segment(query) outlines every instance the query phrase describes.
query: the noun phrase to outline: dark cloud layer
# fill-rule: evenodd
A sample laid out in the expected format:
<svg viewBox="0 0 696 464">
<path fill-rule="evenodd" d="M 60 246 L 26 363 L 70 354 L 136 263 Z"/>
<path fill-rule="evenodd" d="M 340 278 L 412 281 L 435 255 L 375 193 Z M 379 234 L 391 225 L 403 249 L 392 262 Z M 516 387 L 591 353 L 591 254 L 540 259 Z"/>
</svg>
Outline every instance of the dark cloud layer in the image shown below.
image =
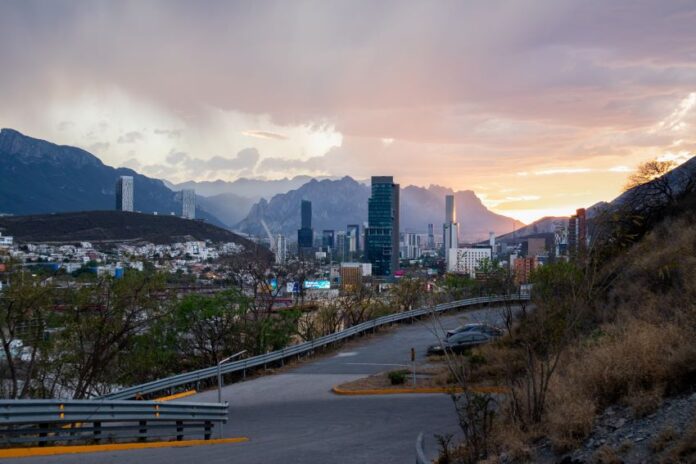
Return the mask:
<svg viewBox="0 0 696 464">
<path fill-rule="evenodd" d="M 55 102 L 78 101 L 86 95 L 115 94 L 168 114 L 157 125 L 123 128 L 108 120 L 117 134 L 108 141 L 95 133 L 87 144 L 111 142 L 110 152 L 135 148 L 146 157 L 136 144 L 162 139 L 159 163 L 137 158 L 162 175 L 214 175 L 215 171 L 234 173 L 250 171 L 257 175 L 296 173 L 351 174 L 362 178 L 379 169 L 416 182 L 497 182 L 497 173 L 508 172 L 516 183 L 515 172 L 568 167 L 631 165 L 652 155 L 696 151 L 696 134 L 693 130 L 696 80 L 696 3 L 691 0 L 494 0 L 438 2 L 399 0 L 204 2 L 152 0 L 98 1 L 0 2 L 0 123 L 9 124 L 20 113 L 30 120 Z M 285 152 L 293 127 L 331 127 L 343 136 L 343 144 L 320 156 Z M 220 114 L 246 114 L 251 119 L 232 128 L 220 123 Z M 213 135 L 222 144 L 236 137 L 233 150 L 225 146 L 194 149 Z M 235 157 L 204 157 L 208 153 L 234 153 L 242 146 L 253 146 L 262 152 L 241 152 Z M 71 116 L 59 114 L 51 127 L 69 131 Z M 173 142 L 187 152 L 162 164 Z M 545 198 L 554 196 L 552 184 L 534 195 Z M 581 178 L 566 188 L 589 190 Z M 255 118 L 267 118 L 270 124 L 257 126 Z M 595 190 L 609 195 L 609 186 Z M 597 201 L 589 195 L 578 201 Z M 537 188 L 539 181 L 525 188 Z"/>
</svg>

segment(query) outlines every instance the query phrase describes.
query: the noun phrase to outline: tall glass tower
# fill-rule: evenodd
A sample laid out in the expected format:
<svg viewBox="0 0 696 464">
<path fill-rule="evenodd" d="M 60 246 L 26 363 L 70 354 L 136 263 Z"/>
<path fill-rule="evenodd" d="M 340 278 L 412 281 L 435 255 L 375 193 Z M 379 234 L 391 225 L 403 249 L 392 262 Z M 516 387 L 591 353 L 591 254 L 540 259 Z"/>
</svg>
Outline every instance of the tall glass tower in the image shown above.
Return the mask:
<svg viewBox="0 0 696 464">
<path fill-rule="evenodd" d="M 298 231 L 298 247 L 301 252 L 304 249 L 311 249 L 313 246 L 313 231 L 311 223 L 312 215 L 312 203 L 306 200 L 302 200 L 301 205 L 301 227 Z"/>
<path fill-rule="evenodd" d="M 372 264 L 373 275 L 384 276 L 393 276 L 399 265 L 399 184 L 394 184 L 392 176 L 374 176 L 371 181 L 371 196 L 368 201 L 368 227 L 366 231 L 366 250 L 367 258 Z"/>
</svg>

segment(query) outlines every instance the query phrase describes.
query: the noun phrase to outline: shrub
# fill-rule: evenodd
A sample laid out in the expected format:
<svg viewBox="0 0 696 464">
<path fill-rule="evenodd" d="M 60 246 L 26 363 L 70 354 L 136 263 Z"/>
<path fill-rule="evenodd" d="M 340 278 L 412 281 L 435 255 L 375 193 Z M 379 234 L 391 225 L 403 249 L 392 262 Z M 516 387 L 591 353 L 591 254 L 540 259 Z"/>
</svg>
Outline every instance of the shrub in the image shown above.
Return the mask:
<svg viewBox="0 0 696 464">
<path fill-rule="evenodd" d="M 388 377 L 392 385 L 400 385 L 405 383 L 406 377 L 409 371 L 405 370 L 394 370 L 396 371 L 391 371 L 388 373 Z"/>
</svg>

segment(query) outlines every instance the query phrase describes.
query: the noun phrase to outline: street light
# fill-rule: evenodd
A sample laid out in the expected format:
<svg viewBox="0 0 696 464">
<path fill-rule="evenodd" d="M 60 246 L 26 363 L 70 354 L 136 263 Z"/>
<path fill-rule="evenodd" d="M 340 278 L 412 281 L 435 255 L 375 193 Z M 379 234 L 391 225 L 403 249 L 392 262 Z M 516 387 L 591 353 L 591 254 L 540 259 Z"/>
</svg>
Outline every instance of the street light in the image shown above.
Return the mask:
<svg viewBox="0 0 696 464">
<path fill-rule="evenodd" d="M 222 383 L 222 378 L 221 365 L 245 353 L 248 350 L 243 350 L 230 356 L 220 361 L 217 365 L 218 385 L 218 403 L 222 403 L 221 393 Z"/>
</svg>

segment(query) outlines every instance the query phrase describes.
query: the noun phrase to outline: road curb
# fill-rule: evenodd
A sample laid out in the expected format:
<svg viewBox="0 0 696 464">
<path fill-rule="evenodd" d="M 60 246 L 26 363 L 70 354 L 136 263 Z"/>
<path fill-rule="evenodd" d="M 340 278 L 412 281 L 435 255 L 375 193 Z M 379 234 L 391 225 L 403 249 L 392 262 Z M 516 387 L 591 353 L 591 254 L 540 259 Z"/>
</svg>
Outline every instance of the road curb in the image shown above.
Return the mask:
<svg viewBox="0 0 696 464">
<path fill-rule="evenodd" d="M 364 390 L 351 390 L 343 389 L 338 386 L 333 386 L 332 392 L 339 395 L 356 396 L 403 394 L 433 394 L 442 393 L 446 394 L 463 393 L 465 390 L 460 387 L 428 387 L 406 388 L 362 389 Z M 466 391 L 477 393 L 504 394 L 509 390 L 505 387 L 489 386 L 470 387 Z"/>
<path fill-rule="evenodd" d="M 136 443 L 126 443 L 91 445 L 58 446 L 48 447 L 32 447 L 22 448 L 0 449 L 0 458 L 14 458 L 44 456 L 68 454 L 78 454 L 104 452 L 159 448 L 199 446 L 206 445 L 240 443 L 249 441 L 248 437 L 237 437 L 235 438 L 200 440 L 167 441 Z"/>
<path fill-rule="evenodd" d="M 154 401 L 159 402 L 165 402 L 182 398 L 194 395 L 198 392 L 194 389 L 193 389 L 191 390 L 190 390 L 166 396 L 156 398 Z"/>
</svg>

